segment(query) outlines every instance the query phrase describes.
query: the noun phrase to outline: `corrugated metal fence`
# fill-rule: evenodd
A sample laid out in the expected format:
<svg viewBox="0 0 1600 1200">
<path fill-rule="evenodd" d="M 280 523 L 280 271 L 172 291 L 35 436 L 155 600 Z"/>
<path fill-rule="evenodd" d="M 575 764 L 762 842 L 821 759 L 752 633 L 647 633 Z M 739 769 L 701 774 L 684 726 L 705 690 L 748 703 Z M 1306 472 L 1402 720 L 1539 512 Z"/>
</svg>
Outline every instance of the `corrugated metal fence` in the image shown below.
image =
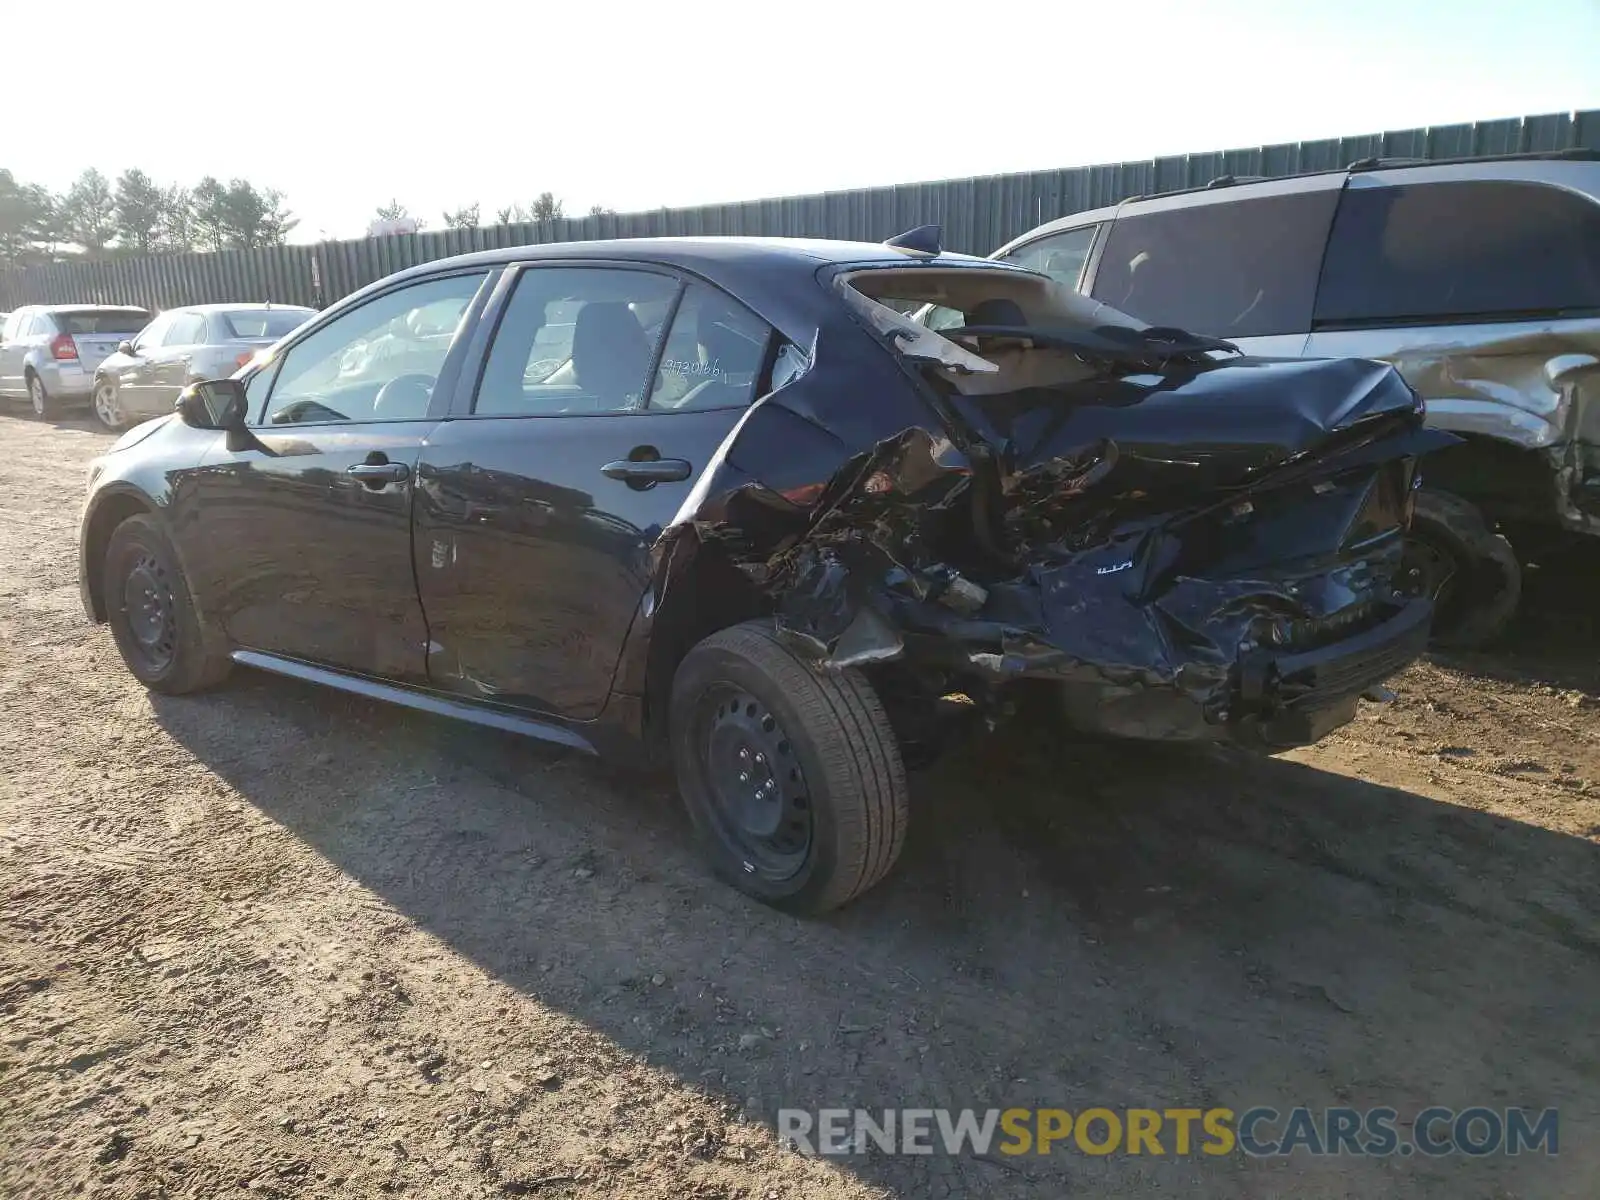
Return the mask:
<svg viewBox="0 0 1600 1200">
<path fill-rule="evenodd" d="M 0 311 L 28 303 L 89 301 L 163 308 L 201 302 L 262 301 L 324 305 L 403 267 L 474 250 L 545 242 L 661 235 L 747 235 L 816 236 L 879 241 L 919 224 L 940 223 L 947 248 L 981 254 L 1046 220 L 1140 195 L 1198 186 L 1221 175 L 1284 175 L 1338 168 L 1368 157 L 1441 158 L 1577 148 L 1600 150 L 1600 109 L 1066 169 L 931 182 L 755 201 L 252 250 L 163 255 L 92 262 L 62 263 L 0 272 Z"/>
</svg>

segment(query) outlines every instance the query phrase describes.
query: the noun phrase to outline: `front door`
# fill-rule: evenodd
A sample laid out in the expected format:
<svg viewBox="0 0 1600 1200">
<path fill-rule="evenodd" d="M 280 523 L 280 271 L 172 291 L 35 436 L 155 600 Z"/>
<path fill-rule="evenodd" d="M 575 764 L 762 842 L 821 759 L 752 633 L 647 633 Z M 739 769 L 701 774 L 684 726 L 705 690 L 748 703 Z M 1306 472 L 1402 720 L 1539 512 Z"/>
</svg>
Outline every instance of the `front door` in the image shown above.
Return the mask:
<svg viewBox="0 0 1600 1200">
<path fill-rule="evenodd" d="M 207 459 L 197 519 L 201 527 L 186 539 L 200 548 L 201 564 L 195 571 L 204 609 L 222 623 L 234 644 L 384 678 L 415 682 L 424 677 L 427 635 L 412 573 L 410 512 L 419 454 L 431 427 L 430 404 L 440 378 L 459 367 L 462 328 L 486 271 L 440 276 L 398 287 L 309 330 L 249 380 L 251 437 L 220 445 Z"/>
<path fill-rule="evenodd" d="M 594 718 L 605 705 L 626 635 L 648 581 L 650 548 L 684 503 L 697 473 L 731 432 L 759 385 L 771 329 L 724 294 L 699 282 L 685 286 L 666 272 L 611 267 L 538 266 L 523 270 L 509 296 L 473 404 L 430 434 L 419 468 L 415 549 L 418 584 L 431 635 L 430 677 L 437 686 L 572 719 Z"/>
<path fill-rule="evenodd" d="M 154 377 L 156 357 L 160 352 L 166 334 L 176 320 L 176 314 L 166 313 L 157 317 L 132 339 L 132 354 L 119 354 L 115 361 L 116 381 L 119 401 L 124 412 L 135 417 L 154 415 L 162 411 L 154 399 Z M 169 404 L 164 411 L 172 411 Z"/>
<path fill-rule="evenodd" d="M 180 392 L 189 380 L 194 356 L 202 340 L 206 321 L 202 312 L 179 312 L 162 340 L 160 350 L 154 355 L 148 400 L 156 412 L 170 412 Z"/>
</svg>

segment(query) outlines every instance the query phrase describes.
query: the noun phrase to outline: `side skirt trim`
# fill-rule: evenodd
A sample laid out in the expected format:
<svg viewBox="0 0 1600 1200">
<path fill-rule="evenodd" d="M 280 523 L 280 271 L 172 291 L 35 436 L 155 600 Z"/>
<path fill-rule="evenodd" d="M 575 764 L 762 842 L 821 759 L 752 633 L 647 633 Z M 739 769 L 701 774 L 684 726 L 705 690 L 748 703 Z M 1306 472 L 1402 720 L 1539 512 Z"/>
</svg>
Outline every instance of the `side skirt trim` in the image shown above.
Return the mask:
<svg viewBox="0 0 1600 1200">
<path fill-rule="evenodd" d="M 258 651 L 236 650 L 229 655 L 235 663 L 430 713 L 518 734 L 557 744 L 592 755 L 598 754 L 595 747 L 583 736 L 557 724 L 436 694 L 386 683 Z"/>
</svg>

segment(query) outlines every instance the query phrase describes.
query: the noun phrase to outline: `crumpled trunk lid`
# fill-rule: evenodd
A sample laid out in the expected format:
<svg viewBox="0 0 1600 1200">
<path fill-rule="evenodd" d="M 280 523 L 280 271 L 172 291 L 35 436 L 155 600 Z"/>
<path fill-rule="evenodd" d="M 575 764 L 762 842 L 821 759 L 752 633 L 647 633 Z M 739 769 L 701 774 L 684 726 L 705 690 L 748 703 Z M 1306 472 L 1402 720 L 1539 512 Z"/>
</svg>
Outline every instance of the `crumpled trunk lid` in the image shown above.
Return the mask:
<svg viewBox="0 0 1600 1200">
<path fill-rule="evenodd" d="M 911 659 L 998 682 L 1028 678 L 1056 681 L 1076 725 L 1139 737 L 1211 736 L 1207 728 L 1277 714 L 1303 700 L 1322 711 L 1355 698 L 1327 690 L 1368 685 L 1420 651 L 1428 616 L 1396 593 L 1416 456 L 1452 438 L 1424 429 L 1417 398 L 1390 367 L 1370 361 L 1242 360 L 1142 376 L 1127 375 L 976 397 L 944 389 L 938 400 L 951 436 L 916 428 L 880 445 L 833 478 L 807 535 L 782 557 L 777 574 L 780 629 L 835 667 Z M 1338 671 L 1315 673 L 1322 648 L 1387 628 L 1371 655 Z M 1279 679 L 1279 659 L 1304 677 Z"/>
</svg>

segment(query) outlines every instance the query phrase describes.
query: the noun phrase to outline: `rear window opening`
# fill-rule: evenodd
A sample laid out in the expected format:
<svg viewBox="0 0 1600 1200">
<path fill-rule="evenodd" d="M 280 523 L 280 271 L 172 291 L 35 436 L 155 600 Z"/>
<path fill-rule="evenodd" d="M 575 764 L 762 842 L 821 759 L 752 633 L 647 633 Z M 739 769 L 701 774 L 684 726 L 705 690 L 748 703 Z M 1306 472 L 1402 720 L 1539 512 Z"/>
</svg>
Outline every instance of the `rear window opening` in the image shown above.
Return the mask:
<svg viewBox="0 0 1600 1200">
<path fill-rule="evenodd" d="M 889 268 L 853 271 L 840 276 L 836 283 L 847 303 L 892 343 L 902 356 L 925 366 L 933 377 L 961 395 L 989 395 L 1072 383 L 1106 373 L 1108 363 L 1149 355 L 1144 338 L 1149 326 L 1103 303 L 1084 296 L 1045 275 L 1017 270 Z M 1220 343 L 1180 348 L 1170 355 L 1232 348 Z"/>
<path fill-rule="evenodd" d="M 152 319 L 151 314 L 121 310 L 81 310 L 68 313 L 57 312 L 50 315 L 61 333 L 73 336 L 103 334 L 134 334 L 143 329 Z"/>
</svg>

